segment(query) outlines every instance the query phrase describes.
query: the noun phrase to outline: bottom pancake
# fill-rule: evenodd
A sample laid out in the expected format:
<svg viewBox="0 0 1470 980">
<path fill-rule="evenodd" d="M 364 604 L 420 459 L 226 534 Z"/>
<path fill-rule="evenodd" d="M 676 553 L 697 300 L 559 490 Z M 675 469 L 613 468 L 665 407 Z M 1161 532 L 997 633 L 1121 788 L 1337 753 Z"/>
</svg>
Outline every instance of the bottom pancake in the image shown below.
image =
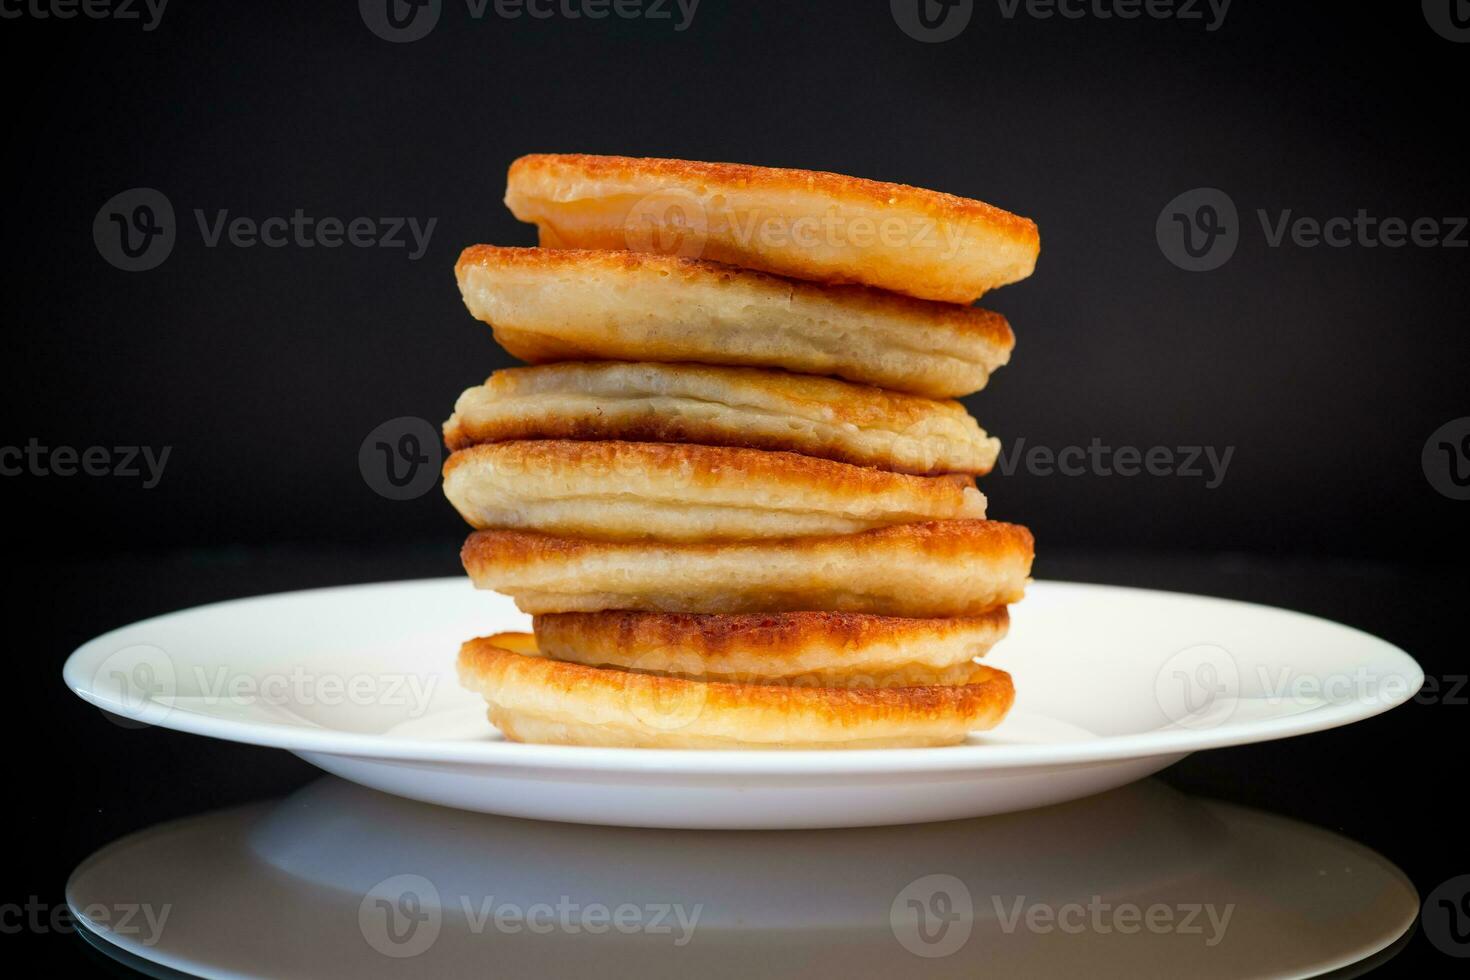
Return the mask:
<svg viewBox="0 0 1470 980">
<path fill-rule="evenodd" d="M 931 619 L 890 617 L 852 613 L 804 612 L 709 615 L 614 611 L 539 615 L 534 618 L 535 643 L 545 655 L 562 661 L 705 680 L 881 687 L 964 683 L 974 658 L 982 656 L 1007 633 L 1009 612 L 1002 607 L 977 617 Z"/>
<path fill-rule="evenodd" d="M 957 744 L 973 731 L 991 729 L 1003 719 L 1015 697 L 1008 673 L 974 664 L 964 683 L 956 685 L 884 688 L 836 688 L 699 681 L 561 662 L 541 655 L 529 634 L 503 634 L 469 641 L 462 646 L 457 664 L 461 684 L 486 698 L 491 722 L 512 741 L 591 746 L 713 749 L 800 749 L 922 747 Z"/>
</svg>

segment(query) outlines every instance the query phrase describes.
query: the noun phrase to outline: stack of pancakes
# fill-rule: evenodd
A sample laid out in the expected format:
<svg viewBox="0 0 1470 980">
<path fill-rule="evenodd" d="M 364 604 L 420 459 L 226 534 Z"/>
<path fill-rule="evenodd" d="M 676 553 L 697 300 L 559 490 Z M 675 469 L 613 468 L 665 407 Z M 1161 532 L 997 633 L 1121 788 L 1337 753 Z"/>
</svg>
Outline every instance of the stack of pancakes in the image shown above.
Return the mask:
<svg viewBox="0 0 1470 980">
<path fill-rule="evenodd" d="M 1039 246 L 1034 223 L 980 202 L 899 185 L 805 171 L 618 157 L 534 155 L 513 163 L 505 201 L 517 217 L 539 226 L 541 248 L 469 247 L 455 268 L 465 304 L 510 353 L 537 366 L 503 370 L 461 396 L 446 426 L 445 494 L 474 530 L 461 552 L 475 585 L 509 594 L 534 619 L 533 632 L 473 639 L 460 652 L 460 680 L 488 700 L 490 720 L 511 740 L 565 744 L 718 748 L 882 747 L 950 744 L 1001 721 L 1014 699 L 1009 675 L 975 662 L 1007 632 L 1007 604 L 1022 598 L 1034 551 L 1026 528 L 988 520 L 975 477 L 992 468 L 1000 447 L 953 398 L 979 390 L 1009 357 L 1014 338 L 1003 316 L 968 305 L 986 290 L 1030 275 Z"/>
</svg>

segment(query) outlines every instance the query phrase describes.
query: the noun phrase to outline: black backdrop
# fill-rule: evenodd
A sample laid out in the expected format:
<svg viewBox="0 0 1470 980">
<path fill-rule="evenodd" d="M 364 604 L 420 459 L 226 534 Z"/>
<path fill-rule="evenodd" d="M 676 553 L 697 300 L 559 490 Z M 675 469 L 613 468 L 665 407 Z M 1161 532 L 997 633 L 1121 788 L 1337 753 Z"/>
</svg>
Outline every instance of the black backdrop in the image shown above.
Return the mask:
<svg viewBox="0 0 1470 980">
<path fill-rule="evenodd" d="M 1037 275 L 985 299 L 1014 322 L 1016 357 L 970 405 L 983 424 L 1014 446 L 1208 447 L 1234 453 L 1218 487 L 1188 476 L 1049 475 L 1024 465 L 984 480 L 994 515 L 1034 527 L 1040 574 L 1228 594 L 1339 618 L 1406 647 L 1446 691 L 1466 674 L 1462 626 L 1469 503 L 1458 499 L 1437 429 L 1470 415 L 1467 248 L 1371 245 L 1358 230 L 1343 247 L 1272 241 L 1260 218 L 1431 220 L 1432 233 L 1466 242 L 1464 87 L 1470 51 L 1430 26 L 1450 4 L 1307 5 L 1235 0 L 1216 30 L 1204 19 L 1004 16 L 999 0 L 977 3 L 963 33 L 939 44 L 909 37 L 882 0 L 787 3 L 702 0 L 686 30 L 669 20 L 470 17 L 463 0 L 447 0 L 427 37 L 395 44 L 373 34 L 354 3 L 170 3 L 153 31 L 131 20 L 36 17 L 35 0 L 0 0 L 0 73 L 6 84 L 3 435 L 7 601 L 20 710 L 9 717 L 13 784 L 29 795 L 7 812 L 18 846 L 8 890 L 56 906 L 69 870 L 103 843 L 166 818 L 289 791 L 314 771 L 282 753 L 112 725 L 63 690 L 56 675 L 67 651 L 103 629 L 197 602 L 309 585 L 455 572 L 461 523 L 436 492 L 389 500 L 358 469 L 362 442 L 380 423 L 406 415 L 441 421 L 459 391 L 510 361 L 460 305 L 450 268 L 463 245 L 534 241 L 500 204 L 506 165 L 526 151 L 573 151 L 678 156 L 826 169 L 974 195 L 1035 218 L 1043 236 Z M 1336 828 L 1387 855 L 1426 893 L 1467 866 L 1453 764 L 1470 707 L 1439 695 L 1337 733 L 1194 756 L 1168 772 L 1171 783 Z M 194 211 L 216 216 L 435 219 L 426 248 L 208 246 Z M 112 197 L 137 187 L 157 190 L 176 212 L 173 250 L 148 272 L 116 269 L 92 235 Z M 1234 254 L 1212 271 L 1184 271 L 1166 233 L 1174 213 L 1199 216 L 1200 187 L 1223 191 Z M 168 448 L 162 478 L 41 475 L 58 457 L 13 464 L 31 442 L 51 449 Z M 1452 962 L 1418 938 L 1396 968 L 1421 977 Z M 39 936 L 54 964 L 81 946 Z"/>
<path fill-rule="evenodd" d="M 171 4 L 153 31 L 122 21 L 0 20 L 10 101 L 8 222 L 1 228 L 9 350 L 5 444 L 172 447 L 161 482 L 29 476 L 0 483 L 12 513 L 53 512 L 68 519 L 20 522 L 18 546 L 127 549 L 289 541 L 373 542 L 458 534 L 458 522 L 436 493 L 405 503 L 379 497 L 358 473 L 357 449 L 376 424 L 403 415 L 442 421 L 459 391 L 510 360 L 459 304 L 450 267 L 468 243 L 532 244 L 534 235 L 500 204 L 506 164 L 525 151 L 575 151 L 678 156 L 826 169 L 976 195 L 1036 219 L 1043 249 L 1035 277 L 987 297 L 1016 327 L 1017 354 L 970 406 L 990 431 L 1025 446 L 1235 447 L 1224 479 L 1048 475 L 1025 467 L 985 482 L 997 515 L 1033 525 L 1044 548 L 1083 546 L 1456 559 L 1467 541 L 1464 506 L 1435 492 L 1420 466 L 1423 444 L 1440 425 L 1467 414 L 1470 231 L 1458 247 L 1272 246 L 1259 217 L 1443 219 L 1467 213 L 1460 106 L 1470 49 L 1437 36 L 1417 6 L 1232 3 L 1217 30 L 1205 20 L 1005 17 L 997 2 L 981 3 L 958 38 L 921 44 L 902 32 L 885 3 L 700 3 L 683 32 L 675 20 L 475 18 L 456 0 L 422 40 L 390 44 L 371 33 L 354 4 Z M 421 258 L 408 248 L 208 247 L 194 211 L 216 216 L 437 219 Z M 113 195 L 138 186 L 160 190 L 177 212 L 177 242 L 165 262 L 148 272 L 119 272 L 93 246 L 93 218 Z M 1181 271 L 1160 251 L 1155 221 L 1172 198 L 1199 186 L 1223 189 L 1239 210 L 1239 246 L 1214 272 Z"/>
</svg>

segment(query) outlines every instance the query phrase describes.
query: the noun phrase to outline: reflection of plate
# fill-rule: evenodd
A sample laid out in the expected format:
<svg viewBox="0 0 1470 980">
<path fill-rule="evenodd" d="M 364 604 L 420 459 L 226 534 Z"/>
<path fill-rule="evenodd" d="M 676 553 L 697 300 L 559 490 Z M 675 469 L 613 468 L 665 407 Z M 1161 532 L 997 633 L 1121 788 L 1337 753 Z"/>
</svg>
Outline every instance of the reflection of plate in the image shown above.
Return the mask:
<svg viewBox="0 0 1470 980">
<path fill-rule="evenodd" d="M 617 977 L 1091 976 L 1294 977 L 1335 969 L 1383 950 L 1413 925 L 1419 902 L 1407 878 L 1379 855 L 1327 831 L 1243 808 L 1187 797 L 1154 782 L 1024 814 L 907 827 L 781 832 L 670 831 L 574 826 L 471 814 L 406 801 L 326 778 L 285 799 L 163 825 L 114 843 L 82 864 L 67 887 L 70 907 L 103 940 L 150 961 L 206 977 L 371 977 L 379 975 Z M 150 908 L 161 929 L 112 932 L 86 909 Z M 627 928 L 589 929 L 621 908 Z"/>
<path fill-rule="evenodd" d="M 1096 793 L 1152 773 L 1192 751 L 1317 731 L 1368 717 L 1409 699 L 1423 680 L 1412 658 L 1381 640 L 1328 621 L 1271 608 L 1187 595 L 1074 584 L 1037 582 L 1014 612 L 1012 633 L 987 661 L 1013 672 L 1018 693 L 1013 715 L 997 729 L 954 748 L 809 752 L 641 750 L 522 745 L 505 741 L 487 724 L 479 698 L 458 687 L 452 665 L 460 640 L 526 625 L 508 601 L 453 579 L 318 590 L 221 603 L 147 620 L 94 639 L 75 652 L 64 667 L 67 684 L 87 701 L 145 723 L 291 750 L 330 772 L 411 798 L 508 815 L 635 826 L 759 828 L 879 825 L 948 819 L 1035 807 Z"/>
</svg>

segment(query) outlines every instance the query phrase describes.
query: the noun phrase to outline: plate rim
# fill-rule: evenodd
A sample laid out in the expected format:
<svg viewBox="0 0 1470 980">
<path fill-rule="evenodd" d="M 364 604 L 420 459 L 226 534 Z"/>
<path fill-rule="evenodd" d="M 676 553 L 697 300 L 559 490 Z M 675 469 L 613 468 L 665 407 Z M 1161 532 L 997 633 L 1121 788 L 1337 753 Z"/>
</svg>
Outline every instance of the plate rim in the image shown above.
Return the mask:
<svg viewBox="0 0 1470 980">
<path fill-rule="evenodd" d="M 1410 700 L 1421 689 L 1425 675 L 1415 659 L 1395 644 L 1357 628 L 1322 617 L 1276 606 L 1173 590 L 1046 579 L 1031 583 L 1046 589 L 1126 593 L 1132 596 L 1190 600 L 1268 612 L 1348 631 L 1379 646 L 1385 658 L 1398 661 L 1393 675 L 1408 679 L 1403 696 L 1329 704 L 1313 710 L 1202 729 L 1183 728 L 1101 737 L 1092 741 L 852 750 L 716 750 L 539 745 L 504 741 L 458 741 L 415 738 L 224 718 L 186 710 L 172 710 L 150 726 L 271 748 L 385 761 L 453 764 L 605 775 L 767 776 L 862 775 L 916 776 L 1104 763 L 1251 744 L 1323 731 L 1375 717 Z M 105 632 L 77 646 L 62 666 L 62 680 L 82 701 L 115 713 L 123 706 L 93 691 L 85 665 L 123 633 L 151 624 L 229 607 L 321 595 L 406 587 L 469 587 L 461 576 L 448 576 L 371 582 L 268 593 L 202 604 L 152 616 Z"/>
</svg>

